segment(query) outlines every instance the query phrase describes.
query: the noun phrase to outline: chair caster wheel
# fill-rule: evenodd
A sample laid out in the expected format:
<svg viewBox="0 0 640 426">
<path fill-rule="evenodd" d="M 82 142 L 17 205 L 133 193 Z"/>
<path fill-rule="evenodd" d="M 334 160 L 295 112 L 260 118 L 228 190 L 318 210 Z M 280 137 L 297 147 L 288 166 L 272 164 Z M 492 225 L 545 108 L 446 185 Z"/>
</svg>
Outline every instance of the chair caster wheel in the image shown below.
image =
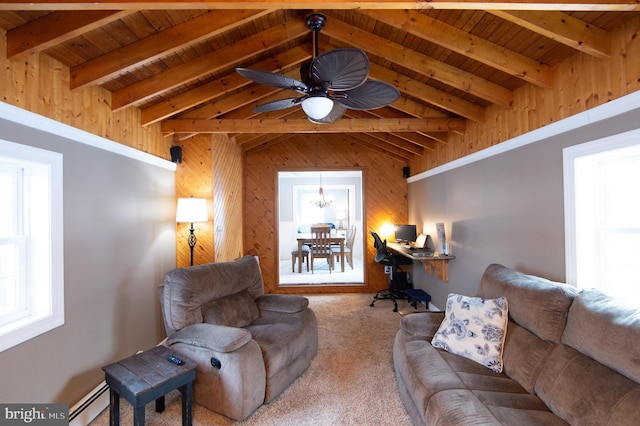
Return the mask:
<svg viewBox="0 0 640 426">
<path fill-rule="evenodd" d="M 370 307 L 374 307 L 374 302 L 371 302 L 370 305 Z"/>
</svg>

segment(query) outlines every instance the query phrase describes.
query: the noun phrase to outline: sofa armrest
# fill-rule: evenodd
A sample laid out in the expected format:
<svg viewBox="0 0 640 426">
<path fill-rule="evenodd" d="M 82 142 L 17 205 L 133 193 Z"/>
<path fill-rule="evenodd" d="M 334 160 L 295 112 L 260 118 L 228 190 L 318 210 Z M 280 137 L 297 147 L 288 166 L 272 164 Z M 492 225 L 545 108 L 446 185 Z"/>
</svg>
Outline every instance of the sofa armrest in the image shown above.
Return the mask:
<svg viewBox="0 0 640 426">
<path fill-rule="evenodd" d="M 444 318 L 444 312 L 418 312 L 416 313 L 412 313 L 401 317 L 401 329 L 410 334 L 415 336 L 428 337 L 432 337 L 437 331 Z"/>
<path fill-rule="evenodd" d="M 253 339 L 249 331 L 245 329 L 205 323 L 198 324 L 193 324 L 177 331 L 167 338 L 166 345 L 170 346 L 177 343 L 184 343 L 193 346 L 207 348 L 217 352 L 226 353 L 235 351 L 245 345 Z"/>
<path fill-rule="evenodd" d="M 308 306 L 308 299 L 302 296 L 290 295 L 281 295 L 269 294 L 260 296 L 256 299 L 256 303 L 260 311 L 268 311 L 286 313 L 296 313 L 304 311 Z"/>
</svg>

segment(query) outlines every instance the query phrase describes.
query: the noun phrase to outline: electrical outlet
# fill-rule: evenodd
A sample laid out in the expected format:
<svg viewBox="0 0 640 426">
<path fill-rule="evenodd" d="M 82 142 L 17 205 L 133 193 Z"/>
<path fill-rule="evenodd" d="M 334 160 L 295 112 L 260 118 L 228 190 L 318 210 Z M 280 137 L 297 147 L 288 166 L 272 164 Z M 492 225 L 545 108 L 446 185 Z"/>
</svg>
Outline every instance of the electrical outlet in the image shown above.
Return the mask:
<svg viewBox="0 0 640 426">
<path fill-rule="evenodd" d="M 391 266 L 389 265 L 385 265 L 384 272 L 385 270 L 385 274 L 390 274 L 391 272 Z"/>
</svg>

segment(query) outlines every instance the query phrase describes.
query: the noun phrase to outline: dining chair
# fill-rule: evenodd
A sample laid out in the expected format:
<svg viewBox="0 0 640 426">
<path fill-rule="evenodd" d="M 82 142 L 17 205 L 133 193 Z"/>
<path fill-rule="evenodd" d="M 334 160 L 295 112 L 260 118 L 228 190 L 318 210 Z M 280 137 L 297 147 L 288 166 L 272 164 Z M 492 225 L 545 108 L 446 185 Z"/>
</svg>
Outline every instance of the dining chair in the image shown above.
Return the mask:
<svg viewBox="0 0 640 426">
<path fill-rule="evenodd" d="M 301 248 L 302 262 L 304 264 L 306 260 L 306 267 L 308 273 L 309 271 L 309 255 L 310 251 L 309 247 L 305 244 L 303 244 Z M 298 254 L 298 247 L 296 244 L 292 249 L 291 253 L 292 255 L 292 272 L 295 272 L 295 263 L 297 262 Z"/>
<path fill-rule="evenodd" d="M 333 253 L 330 240 L 330 227 L 327 225 L 312 225 L 311 230 L 310 262 L 312 275 L 314 272 L 314 264 L 316 258 L 323 258 L 328 260 L 330 273 L 333 268 Z"/>
<path fill-rule="evenodd" d="M 356 231 L 356 224 L 351 224 L 348 228 L 346 233 L 344 245 L 344 252 L 345 258 L 352 270 L 353 268 L 353 247 L 355 239 Z M 340 247 L 335 245 L 331 246 L 335 256 L 335 259 L 339 261 L 340 257 Z"/>
</svg>

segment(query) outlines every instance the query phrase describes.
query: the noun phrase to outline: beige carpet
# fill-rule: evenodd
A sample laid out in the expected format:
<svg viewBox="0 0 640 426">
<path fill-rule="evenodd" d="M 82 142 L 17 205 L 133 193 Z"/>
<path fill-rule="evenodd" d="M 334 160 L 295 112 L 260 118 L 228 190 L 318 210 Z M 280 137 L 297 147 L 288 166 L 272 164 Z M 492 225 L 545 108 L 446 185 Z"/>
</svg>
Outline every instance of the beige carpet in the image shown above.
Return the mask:
<svg viewBox="0 0 640 426">
<path fill-rule="evenodd" d="M 410 425 L 409 419 L 399 399 L 393 371 L 392 356 L 393 338 L 399 326 L 400 315 L 392 311 L 393 305 L 392 301 L 377 301 L 375 307 L 368 306 L 373 295 L 355 294 L 309 296 L 310 305 L 318 317 L 319 331 L 319 351 L 310 368 L 272 403 L 261 407 L 243 422 L 232 421 L 197 405 L 193 406 L 193 425 L 271 425 L 275 426 L 294 425 L 392 425 L 397 426 Z M 166 396 L 166 410 L 162 413 L 155 413 L 155 403 L 148 404 L 146 408 L 147 425 L 181 425 L 181 395 L 177 390 Z M 121 398 L 121 425 L 132 424 L 132 412 L 130 404 Z M 94 426 L 109 425 L 108 408 L 90 424 Z M 404 301 L 399 301 L 400 309 L 413 309 Z"/>
</svg>

